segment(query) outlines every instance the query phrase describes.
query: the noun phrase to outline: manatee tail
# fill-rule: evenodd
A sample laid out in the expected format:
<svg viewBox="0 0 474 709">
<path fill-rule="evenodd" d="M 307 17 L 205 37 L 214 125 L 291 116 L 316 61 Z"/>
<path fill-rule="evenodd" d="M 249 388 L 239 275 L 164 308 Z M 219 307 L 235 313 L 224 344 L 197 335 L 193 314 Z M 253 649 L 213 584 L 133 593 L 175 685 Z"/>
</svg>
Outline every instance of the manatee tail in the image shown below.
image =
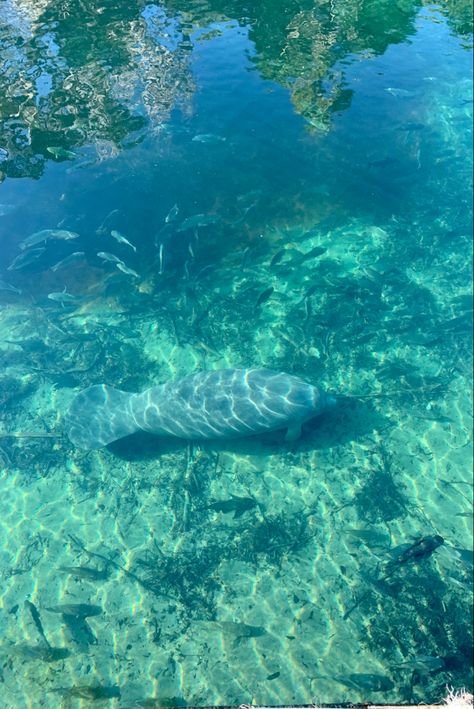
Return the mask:
<svg viewBox="0 0 474 709">
<path fill-rule="evenodd" d="M 106 385 L 94 385 L 80 392 L 74 399 L 65 418 L 65 427 L 67 435 L 73 444 L 84 449 L 99 449 L 116 440 L 135 432 L 140 428 L 133 415 L 131 403 L 135 395 L 115 389 Z"/>
</svg>

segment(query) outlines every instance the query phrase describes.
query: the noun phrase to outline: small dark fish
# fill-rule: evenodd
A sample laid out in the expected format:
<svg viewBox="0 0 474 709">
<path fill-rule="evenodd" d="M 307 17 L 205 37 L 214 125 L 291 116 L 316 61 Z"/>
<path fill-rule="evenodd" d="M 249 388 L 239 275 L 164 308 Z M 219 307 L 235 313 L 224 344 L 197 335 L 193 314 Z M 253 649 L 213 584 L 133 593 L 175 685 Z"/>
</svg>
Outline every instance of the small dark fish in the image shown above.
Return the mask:
<svg viewBox="0 0 474 709">
<path fill-rule="evenodd" d="M 82 566 L 60 566 L 59 570 L 81 578 L 87 579 L 92 581 L 105 580 L 110 577 L 110 572 L 106 569 L 98 569 L 90 567 Z"/>
<path fill-rule="evenodd" d="M 247 638 L 260 637 L 266 634 L 266 630 L 262 627 L 249 625 L 243 623 L 231 622 L 217 622 L 222 631 L 237 638 Z"/>
<path fill-rule="evenodd" d="M 35 646 L 31 646 L 26 644 L 20 644 L 8 648 L 8 652 L 25 660 L 40 660 L 44 662 L 55 662 L 69 657 L 71 653 L 67 648 L 56 648 L 43 644 Z"/>
<path fill-rule="evenodd" d="M 76 697 L 93 701 L 116 698 L 120 698 L 121 695 L 119 686 L 93 685 L 78 685 L 67 688 L 57 688 L 49 691 L 60 694 L 65 697 Z"/>
<path fill-rule="evenodd" d="M 407 563 L 416 562 L 428 557 L 440 546 L 444 543 L 444 539 L 439 535 L 428 535 L 427 537 L 422 537 L 407 548 L 398 555 L 397 558 L 390 562 L 386 567 L 394 569 Z"/>
<path fill-rule="evenodd" d="M 0 290 L 1 290 L 18 294 L 22 294 L 22 291 L 14 286 L 0 279 Z"/>
<path fill-rule="evenodd" d="M 96 616 L 101 614 L 102 610 L 99 606 L 86 604 L 60 604 L 55 606 L 46 608 L 47 611 L 57 613 L 65 614 L 83 618 L 91 616 Z"/>
<path fill-rule="evenodd" d="M 26 599 L 24 603 L 26 608 L 30 611 L 33 621 L 42 640 L 45 645 L 49 647 L 50 645 L 45 635 L 38 609 L 37 610 L 36 606 L 31 602 Z"/>
<path fill-rule="evenodd" d="M 30 249 L 24 252 L 20 253 L 8 267 L 7 269 L 8 271 L 21 269 L 29 265 L 40 258 L 41 255 L 46 251 L 45 247 L 40 247 L 35 249 Z"/>
<path fill-rule="evenodd" d="M 277 671 L 271 674 L 266 677 L 266 680 L 270 681 L 275 679 L 279 677 L 281 672 Z"/>
<path fill-rule="evenodd" d="M 324 247 L 318 246 L 312 249 L 308 252 L 304 253 L 300 256 L 299 256 L 292 260 L 290 264 L 292 266 L 301 264 L 305 261 L 309 259 L 317 257 L 324 254 L 328 249 Z"/>
<path fill-rule="evenodd" d="M 379 531 L 375 529 L 352 529 L 350 528 L 345 530 L 350 537 L 355 540 L 359 540 L 370 547 L 377 547 L 386 548 L 390 543 L 390 536 L 387 532 Z"/>
<path fill-rule="evenodd" d="M 347 676 L 333 676 L 333 679 L 347 687 L 363 691 L 388 691 L 394 688 L 393 682 L 386 676 L 374 674 L 354 673 Z"/>
<path fill-rule="evenodd" d="M 232 512 L 234 513 L 233 518 L 235 519 L 240 517 L 247 511 L 256 507 L 257 503 L 254 498 L 246 497 L 241 497 L 231 494 L 231 499 L 215 502 L 201 509 L 211 509 L 226 514 Z"/>
<path fill-rule="evenodd" d="M 81 648 L 87 648 L 88 646 L 97 644 L 97 639 L 93 633 L 85 617 L 63 613 L 61 617 L 64 623 L 68 629 L 70 634 L 71 640 Z"/>
<path fill-rule="evenodd" d="M 270 262 L 270 267 L 272 267 L 276 265 L 281 261 L 287 250 L 284 248 L 275 253 Z"/>
<path fill-rule="evenodd" d="M 274 289 L 271 285 L 270 287 L 264 290 L 259 296 L 255 304 L 254 308 L 258 307 L 264 303 L 270 298 L 274 291 Z"/>
<path fill-rule="evenodd" d="M 305 299 L 309 298 L 312 295 L 316 292 L 319 286 L 317 284 L 313 284 L 306 292 L 303 297 Z"/>
<path fill-rule="evenodd" d="M 68 267 L 68 266 L 84 259 L 85 253 L 83 252 L 74 252 L 50 267 L 50 270 L 54 271 L 54 272 L 62 268 Z"/>
<path fill-rule="evenodd" d="M 396 665 L 396 669 L 406 669 L 412 671 L 416 671 L 422 674 L 428 674 L 444 668 L 445 664 L 444 660 L 440 657 L 422 655 L 416 656 Z"/>
</svg>

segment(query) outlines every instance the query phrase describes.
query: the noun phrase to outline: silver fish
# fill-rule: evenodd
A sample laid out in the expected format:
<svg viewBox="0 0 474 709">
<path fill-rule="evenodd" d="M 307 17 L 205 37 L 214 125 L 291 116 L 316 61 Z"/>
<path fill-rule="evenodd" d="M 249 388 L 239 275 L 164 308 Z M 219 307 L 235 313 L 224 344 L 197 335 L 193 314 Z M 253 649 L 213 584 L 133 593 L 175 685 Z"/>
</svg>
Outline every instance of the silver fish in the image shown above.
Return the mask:
<svg viewBox="0 0 474 709">
<path fill-rule="evenodd" d="M 119 270 L 128 275 L 130 275 L 136 278 L 139 278 L 140 276 L 137 272 L 127 266 L 122 262 L 116 264 L 116 266 Z"/>
<path fill-rule="evenodd" d="M 0 279 L 0 290 L 21 294 L 22 292 L 21 290 L 10 284 Z"/>
<path fill-rule="evenodd" d="M 18 270 L 34 262 L 46 251 L 45 247 L 40 247 L 38 248 L 29 250 L 25 252 L 19 254 L 14 260 L 8 267 L 7 270 Z"/>
<path fill-rule="evenodd" d="M 58 302 L 64 307 L 64 303 L 72 303 L 77 301 L 82 300 L 81 296 L 74 295 L 66 292 L 66 285 L 62 292 L 52 292 L 47 295 L 48 299 Z"/>
<path fill-rule="evenodd" d="M 123 236 L 120 232 L 116 230 L 112 230 L 111 235 L 117 242 L 122 243 L 128 246 L 134 250 L 135 252 L 137 251 L 136 247 Z"/>
<path fill-rule="evenodd" d="M 68 266 L 79 261 L 83 260 L 85 253 L 83 252 L 74 252 L 58 262 L 52 266 L 51 266 L 50 270 L 54 271 L 54 272 L 60 269 Z"/>
<path fill-rule="evenodd" d="M 165 218 L 165 223 L 169 223 L 173 222 L 177 218 L 179 211 L 178 205 L 176 203 L 170 210 L 166 217 Z"/>
<path fill-rule="evenodd" d="M 1 205 L 0 203 L 0 217 L 5 216 L 9 214 L 14 211 L 17 207 L 16 205 L 6 204 L 2 203 Z"/>
<path fill-rule="evenodd" d="M 184 231 L 193 228 L 201 227 L 210 225 L 215 223 L 220 220 L 220 216 L 216 215 L 196 214 L 186 219 L 181 223 L 177 229 L 178 232 Z"/>
<path fill-rule="evenodd" d="M 227 138 L 214 134 L 199 134 L 192 137 L 192 142 L 207 143 L 212 143 L 225 142 Z"/>
<path fill-rule="evenodd" d="M 97 253 L 97 256 L 105 261 L 107 261 L 116 264 L 123 264 L 123 261 L 117 257 L 113 254 L 106 252 L 101 251 Z"/>
<path fill-rule="evenodd" d="M 45 148 L 54 158 L 62 160 L 66 159 L 71 160 L 75 159 L 78 156 L 73 152 L 63 148 L 59 146 L 50 146 Z"/>
<path fill-rule="evenodd" d="M 97 228 L 95 233 L 98 235 L 103 235 L 106 231 L 105 226 L 109 221 L 111 218 L 120 213 L 120 210 L 116 209 L 114 209 L 106 215 L 106 216 L 98 228 Z"/>
<path fill-rule="evenodd" d="M 24 250 L 41 243 L 51 240 L 72 240 L 78 238 L 79 234 L 68 230 L 56 229 L 45 229 L 35 233 L 28 237 L 19 244 L 20 248 Z"/>
<path fill-rule="evenodd" d="M 160 244 L 159 253 L 159 265 L 160 263 L 159 271 L 159 275 L 162 275 L 163 273 L 163 255 L 164 247 L 163 243 Z"/>
</svg>

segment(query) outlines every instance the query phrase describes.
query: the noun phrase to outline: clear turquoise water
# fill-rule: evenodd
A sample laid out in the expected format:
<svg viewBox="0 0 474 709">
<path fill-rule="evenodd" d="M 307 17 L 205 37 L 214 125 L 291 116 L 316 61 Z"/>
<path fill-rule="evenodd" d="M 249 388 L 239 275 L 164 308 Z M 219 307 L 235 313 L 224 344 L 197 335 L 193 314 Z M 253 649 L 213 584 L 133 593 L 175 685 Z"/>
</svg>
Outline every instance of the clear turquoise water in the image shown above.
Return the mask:
<svg viewBox="0 0 474 709">
<path fill-rule="evenodd" d="M 271 2 L 250 7 L 243 3 L 37 3 L 3 0 L 1 7 L 0 138 L 0 352 L 0 438 L 1 708 L 108 705 L 122 707 L 257 703 L 363 702 L 433 702 L 443 697 L 446 685 L 472 687 L 472 402 L 472 42 L 468 4 Z M 335 410 L 306 425 L 301 440 L 288 444 L 280 432 L 237 442 L 190 445 L 139 434 L 92 453 L 75 448 L 63 435 L 63 416 L 76 392 L 102 381 L 132 392 L 201 369 L 265 365 L 297 375 L 343 396 Z M 79 233 L 74 241 L 51 241 L 31 264 L 8 270 L 26 237 L 55 227 Z M 410 543 L 439 533 L 445 543 L 419 561 L 389 565 Z M 98 605 L 102 612 L 85 619 L 47 609 L 75 603 Z M 219 510 L 233 495 L 255 501 L 239 515 Z M 96 255 L 101 250 L 115 255 L 138 275 L 125 274 Z M 209 225 L 179 231 L 178 226 L 195 214 L 212 215 Z M 65 289 L 81 299 L 64 305 L 46 296 Z M 85 257 L 53 272 L 50 267 L 77 250 Z M 119 230 L 137 249 L 116 242 L 110 230 Z M 166 227 L 165 218 L 177 204 L 178 218 Z M 256 307 L 260 295 L 272 286 L 271 296 Z M 99 573 L 68 571 L 82 565 Z"/>
</svg>

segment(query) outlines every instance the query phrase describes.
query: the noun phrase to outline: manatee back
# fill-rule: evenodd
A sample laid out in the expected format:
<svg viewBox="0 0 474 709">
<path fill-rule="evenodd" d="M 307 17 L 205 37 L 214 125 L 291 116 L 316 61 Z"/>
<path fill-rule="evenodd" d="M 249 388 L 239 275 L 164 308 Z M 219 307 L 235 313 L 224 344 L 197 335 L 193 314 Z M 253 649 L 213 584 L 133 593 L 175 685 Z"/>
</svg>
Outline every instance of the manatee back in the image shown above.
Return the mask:
<svg viewBox="0 0 474 709">
<path fill-rule="evenodd" d="M 322 412 L 325 407 L 325 396 L 322 391 L 298 378 L 287 374 L 265 369 L 227 369 L 195 374 L 180 380 L 149 389 L 134 400 L 135 417 L 142 429 L 157 433 L 163 433 L 188 439 L 234 438 L 286 427 L 292 423 L 304 421 Z"/>
<path fill-rule="evenodd" d="M 88 449 L 99 449 L 116 440 L 136 431 L 140 428 L 135 419 L 132 409 L 133 399 L 136 395 L 121 391 L 106 385 L 94 385 L 80 392 L 74 399 L 65 418 L 65 426 L 66 432 L 71 442 L 81 448 Z"/>
</svg>

